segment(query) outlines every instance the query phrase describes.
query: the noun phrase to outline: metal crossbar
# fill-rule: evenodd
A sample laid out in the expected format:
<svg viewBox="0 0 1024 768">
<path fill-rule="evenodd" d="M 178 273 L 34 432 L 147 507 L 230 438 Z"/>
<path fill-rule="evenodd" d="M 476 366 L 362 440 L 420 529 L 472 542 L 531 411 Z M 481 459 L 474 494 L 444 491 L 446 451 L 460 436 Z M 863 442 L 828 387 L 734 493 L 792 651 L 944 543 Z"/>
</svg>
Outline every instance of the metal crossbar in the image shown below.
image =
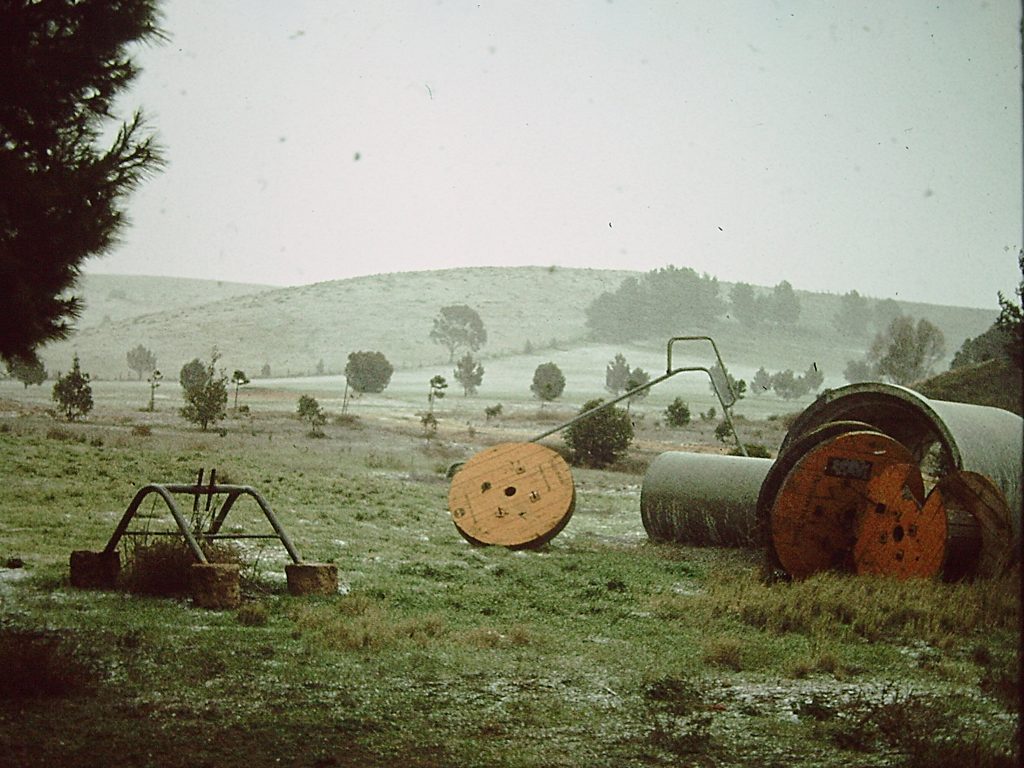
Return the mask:
<svg viewBox="0 0 1024 768">
<path fill-rule="evenodd" d="M 201 485 L 202 471 L 200 472 L 197 484 L 149 484 L 140 489 L 130 503 L 104 550 L 104 554 L 112 554 L 123 536 L 165 535 L 182 536 L 193 555 L 201 564 L 208 561 L 196 537 L 207 540 L 224 539 L 279 539 L 294 563 L 302 563 L 302 558 L 274 514 L 268 502 L 251 486 L 215 484 L 215 475 L 212 471 L 209 485 Z M 249 496 L 254 499 L 273 529 L 275 534 L 225 534 L 220 532 L 226 518 L 237 499 L 242 496 Z M 129 526 L 145 498 L 154 494 L 163 499 L 176 523 L 178 531 L 153 532 L 129 530 Z M 199 497 L 207 496 L 206 509 L 210 509 L 213 496 L 224 495 L 225 499 L 206 532 L 193 532 L 174 499 L 174 494 L 193 495 L 193 510 L 198 509 Z"/>
</svg>

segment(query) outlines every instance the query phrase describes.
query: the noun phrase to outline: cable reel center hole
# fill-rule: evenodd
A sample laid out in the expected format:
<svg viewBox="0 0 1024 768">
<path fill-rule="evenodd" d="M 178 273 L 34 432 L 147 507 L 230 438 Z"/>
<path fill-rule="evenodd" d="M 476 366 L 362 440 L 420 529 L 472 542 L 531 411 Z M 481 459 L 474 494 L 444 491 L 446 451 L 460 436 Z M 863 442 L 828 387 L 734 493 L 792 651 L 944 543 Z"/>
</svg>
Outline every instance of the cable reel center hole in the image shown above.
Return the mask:
<svg viewBox="0 0 1024 768">
<path fill-rule="evenodd" d="M 893 530 L 893 540 L 898 543 L 904 538 L 905 531 L 901 525 L 896 525 Z"/>
<path fill-rule="evenodd" d="M 517 493 L 517 489 L 513 486 L 509 486 L 504 489 L 504 493 L 506 497 L 512 497 Z"/>
</svg>

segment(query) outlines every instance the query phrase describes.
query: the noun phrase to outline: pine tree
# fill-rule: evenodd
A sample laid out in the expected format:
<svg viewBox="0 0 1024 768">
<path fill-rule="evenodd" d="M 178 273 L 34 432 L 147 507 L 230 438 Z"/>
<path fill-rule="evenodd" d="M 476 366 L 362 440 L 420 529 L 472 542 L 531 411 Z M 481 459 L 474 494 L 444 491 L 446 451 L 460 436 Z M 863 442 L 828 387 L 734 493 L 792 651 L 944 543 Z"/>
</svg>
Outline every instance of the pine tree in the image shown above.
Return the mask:
<svg viewBox="0 0 1024 768">
<path fill-rule="evenodd" d="M 0 0 L 0 271 L 0 358 L 32 360 L 38 345 L 67 337 L 81 308 L 79 300 L 69 295 L 84 259 L 109 251 L 124 225 L 123 200 L 129 192 L 162 164 L 161 154 L 148 134 L 140 111 L 121 124 L 112 141 L 104 145 L 115 100 L 139 72 L 127 51 L 137 43 L 161 39 L 155 0 L 48 0 L 44 2 Z"/>
<path fill-rule="evenodd" d="M 68 421 L 73 421 L 91 411 L 93 407 L 92 393 L 89 374 L 82 374 L 79 358 L 76 354 L 73 359 L 73 368 L 69 374 L 60 376 L 54 386 L 53 390 L 52 399 L 58 403 Z"/>
</svg>

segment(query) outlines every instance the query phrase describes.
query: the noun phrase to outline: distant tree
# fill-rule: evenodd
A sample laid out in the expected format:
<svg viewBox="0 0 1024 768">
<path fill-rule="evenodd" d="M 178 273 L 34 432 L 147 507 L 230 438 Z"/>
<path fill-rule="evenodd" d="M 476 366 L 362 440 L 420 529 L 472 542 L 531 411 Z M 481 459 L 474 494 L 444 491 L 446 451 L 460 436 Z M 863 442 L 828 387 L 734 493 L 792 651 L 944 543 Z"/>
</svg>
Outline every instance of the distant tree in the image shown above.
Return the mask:
<svg viewBox="0 0 1024 768">
<path fill-rule="evenodd" d="M 824 375 L 818 367 L 816 363 L 812 363 L 802 377 L 809 392 L 817 392 L 824 382 Z"/>
<path fill-rule="evenodd" d="M 453 375 L 455 379 L 464 389 L 464 396 L 468 396 L 475 393 L 478 387 L 481 385 L 484 373 L 484 369 L 482 365 L 474 359 L 471 353 L 467 352 L 457 363 Z"/>
<path fill-rule="evenodd" d="M 732 425 L 728 422 L 724 420 L 716 426 L 714 433 L 716 438 L 723 443 L 731 442 L 735 440 L 735 433 Z"/>
<path fill-rule="evenodd" d="M 429 391 L 428 395 L 429 411 L 432 415 L 435 400 L 442 399 L 445 395 L 445 391 L 448 386 L 446 379 L 440 375 L 436 375 L 429 381 Z"/>
<path fill-rule="evenodd" d="M 650 374 L 638 367 L 633 368 L 626 383 L 626 391 L 632 391 L 649 383 L 651 379 Z M 644 389 L 629 397 L 627 401 L 627 413 L 630 405 L 635 401 L 646 398 L 650 392 L 650 389 Z"/>
<path fill-rule="evenodd" d="M 497 405 L 485 407 L 485 415 L 486 421 L 490 422 L 491 420 L 500 416 L 504 407 L 499 402 Z"/>
<path fill-rule="evenodd" d="M 185 393 L 203 386 L 207 377 L 207 367 L 199 358 L 195 358 L 181 367 L 179 375 L 179 383 Z M 215 358 L 219 356 L 214 353 Z"/>
<path fill-rule="evenodd" d="M 222 372 L 218 374 L 215 366 L 220 355 L 215 350 L 208 365 L 200 364 L 202 371 L 201 377 L 193 364 L 199 361 L 197 358 L 184 366 L 179 377 L 183 387 L 186 404 L 181 410 L 181 414 L 186 420 L 199 425 L 202 431 L 206 431 L 209 424 L 222 420 L 226 417 L 227 389 L 227 377 Z"/>
<path fill-rule="evenodd" d="M 730 290 L 730 308 L 732 316 L 743 325 L 749 328 L 757 325 L 762 319 L 763 306 L 758 302 L 758 297 L 753 287 L 749 284 L 740 282 L 734 284 Z"/>
<path fill-rule="evenodd" d="M 564 390 L 566 383 L 565 378 L 558 366 L 552 362 L 548 362 L 539 365 L 535 370 L 532 383 L 530 388 L 534 395 L 543 402 L 550 402 L 560 397 Z"/>
<path fill-rule="evenodd" d="M 393 367 L 382 353 L 375 351 L 350 352 L 345 369 L 345 374 L 348 384 L 356 393 L 380 393 L 389 385 L 393 371 Z"/>
<path fill-rule="evenodd" d="M 997 326 L 1007 335 L 1008 339 L 1006 348 L 1013 363 L 1020 371 L 1024 365 L 1024 307 L 1024 247 L 1018 253 L 1018 263 L 1022 278 L 1016 290 L 1017 296 L 1016 304 L 1012 299 L 1008 299 L 999 291 L 998 298 L 1000 306 L 1000 314 L 996 322 Z"/>
<path fill-rule="evenodd" d="M 875 301 L 871 315 L 872 326 L 878 331 L 883 331 L 888 328 L 892 321 L 903 313 L 899 303 L 893 299 L 889 298 Z"/>
<path fill-rule="evenodd" d="M 628 414 L 625 410 L 612 406 L 598 412 L 567 427 L 564 434 L 564 439 L 571 452 L 574 463 L 597 467 L 602 467 L 614 462 L 626 452 L 634 436 L 634 430 Z M 585 402 L 579 412 L 584 413 L 601 405 L 604 400 L 596 399 Z"/>
<path fill-rule="evenodd" d="M 609 362 L 606 367 L 606 380 L 605 387 L 612 395 L 616 396 L 622 393 L 626 389 L 631 370 L 623 354 L 617 353 L 612 361 Z"/>
<path fill-rule="evenodd" d="M 845 337 L 858 339 L 864 337 L 867 333 L 872 314 L 870 302 L 867 298 L 862 296 L 855 290 L 852 290 L 840 297 L 840 305 L 832 319 L 833 326 Z"/>
<path fill-rule="evenodd" d="M 750 391 L 755 395 L 759 395 L 771 389 L 771 377 L 768 371 L 762 366 L 755 374 L 751 381 Z"/>
<path fill-rule="evenodd" d="M 93 407 L 93 400 L 89 374 L 81 372 L 79 359 L 76 353 L 73 359 L 73 367 L 71 372 L 59 377 L 53 388 L 52 399 L 58 403 L 68 421 L 73 421 L 91 411 Z"/>
<path fill-rule="evenodd" d="M 325 364 L 323 358 L 319 359 L 315 370 L 317 375 L 324 375 L 325 371 Z"/>
<path fill-rule="evenodd" d="M 691 420 L 691 413 L 688 404 L 679 397 L 677 397 L 665 408 L 665 415 L 666 423 L 672 427 L 682 427 L 688 425 Z"/>
<path fill-rule="evenodd" d="M 23 383 L 25 390 L 31 385 L 40 385 L 47 379 L 47 374 L 41 361 L 37 358 L 33 358 L 29 360 L 14 358 L 12 361 L 7 363 L 8 374 Z"/>
<path fill-rule="evenodd" d="M 260 374 L 261 378 L 271 378 L 271 366 L 265 362 L 261 368 Z"/>
<path fill-rule="evenodd" d="M 157 369 L 153 369 L 147 379 L 147 383 L 149 384 L 151 392 L 148 408 L 148 412 L 155 412 L 155 391 L 160 385 L 163 375 L 161 371 Z"/>
<path fill-rule="evenodd" d="M 155 355 L 141 344 L 125 353 L 129 369 L 137 373 L 139 382 L 143 376 L 148 374 L 156 368 L 157 361 Z"/>
<path fill-rule="evenodd" d="M 778 396 L 784 399 L 797 399 L 804 396 L 809 393 L 810 387 L 807 381 L 802 376 L 798 377 L 790 368 L 776 373 L 772 375 L 772 388 Z"/>
<path fill-rule="evenodd" d="M 433 326 L 429 335 L 431 339 L 449 350 L 449 363 L 454 362 L 456 350 L 464 349 L 471 352 L 476 352 L 486 343 L 487 335 L 484 325 L 478 313 L 468 305 L 461 304 L 442 307 L 438 315 L 433 321 Z"/>
<path fill-rule="evenodd" d="M 915 323 L 912 317 L 902 315 L 893 319 L 886 331 L 877 334 L 868 352 L 868 361 L 874 365 L 877 372 L 896 384 L 905 385 L 924 379 L 932 373 L 934 365 L 943 357 L 945 350 L 944 336 L 938 328 L 923 317 Z"/>
<path fill-rule="evenodd" d="M 327 418 L 323 410 L 318 402 L 314 397 L 306 395 L 301 395 L 298 401 L 297 412 L 300 419 L 306 422 L 310 425 L 310 436 L 315 437 L 323 437 L 324 433 L 322 428 L 326 424 Z"/>
<path fill-rule="evenodd" d="M 239 388 L 250 383 L 250 380 L 244 371 L 236 369 L 233 373 L 231 380 L 231 382 L 234 386 L 234 401 L 233 406 L 236 411 L 238 408 L 238 398 Z"/>
<path fill-rule="evenodd" d="M 788 281 L 783 280 L 773 288 L 768 307 L 769 319 L 780 325 L 795 325 L 799 318 L 801 311 L 800 302 L 791 285 Z"/>
<path fill-rule="evenodd" d="M 847 362 L 843 372 L 844 378 L 850 383 L 857 383 L 875 381 L 880 377 L 874 366 L 866 360 L 852 360 Z"/>
<path fill-rule="evenodd" d="M 119 97 L 139 71 L 128 53 L 138 50 L 138 43 L 160 40 L 157 4 L 151 0 L 52 0 L 37 2 L 3 2 L 0 29 L 0 239 L 0 359 L 32 362 L 38 345 L 67 337 L 82 305 L 70 295 L 85 259 L 108 252 L 125 226 L 124 201 L 131 190 L 161 165 L 160 153 L 146 133 L 140 112 L 112 132 Z"/>
</svg>

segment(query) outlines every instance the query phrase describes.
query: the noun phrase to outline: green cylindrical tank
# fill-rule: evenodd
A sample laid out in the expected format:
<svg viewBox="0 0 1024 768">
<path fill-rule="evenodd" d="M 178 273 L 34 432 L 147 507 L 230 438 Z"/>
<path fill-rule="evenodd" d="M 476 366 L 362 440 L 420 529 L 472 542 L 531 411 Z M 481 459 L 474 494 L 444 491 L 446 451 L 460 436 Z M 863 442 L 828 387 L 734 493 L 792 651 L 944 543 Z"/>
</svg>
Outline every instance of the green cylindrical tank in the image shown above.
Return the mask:
<svg viewBox="0 0 1024 768">
<path fill-rule="evenodd" d="M 650 539 L 700 546 L 758 546 L 756 507 L 760 487 L 773 461 L 768 459 L 668 451 L 656 457 L 645 475 L 641 493 L 641 518 Z"/>
</svg>

